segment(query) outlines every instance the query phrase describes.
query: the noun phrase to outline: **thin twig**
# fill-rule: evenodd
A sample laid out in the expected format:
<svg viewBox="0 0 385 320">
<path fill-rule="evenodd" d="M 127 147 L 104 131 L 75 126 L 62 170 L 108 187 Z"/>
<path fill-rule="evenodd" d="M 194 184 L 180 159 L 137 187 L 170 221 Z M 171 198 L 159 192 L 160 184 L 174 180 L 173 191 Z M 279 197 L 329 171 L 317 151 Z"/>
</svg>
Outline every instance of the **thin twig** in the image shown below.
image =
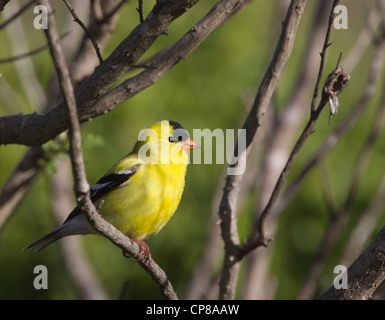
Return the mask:
<svg viewBox="0 0 385 320">
<path fill-rule="evenodd" d="M 50 14 L 48 17 L 50 27 L 45 30 L 46 37 L 48 42 L 52 58 L 56 71 L 65 106 L 67 108 L 70 145 L 70 152 L 75 183 L 75 192 L 78 200 L 89 192 L 89 186 L 86 180 L 84 166 L 82 158 L 80 127 L 77 117 L 76 99 L 74 95 L 73 88 L 66 62 L 60 45 L 59 38 L 56 31 L 56 24 L 54 19 Z M 49 2 L 45 0 L 38 0 L 39 3 L 46 6 L 51 13 L 51 8 Z"/>
<path fill-rule="evenodd" d="M 48 47 L 48 44 L 46 44 L 40 47 L 24 53 L 5 58 L 0 58 L 0 64 L 3 64 L 13 62 L 17 60 L 23 59 L 29 57 L 42 51 Z M 60 39 L 64 39 L 69 33 L 71 31 L 67 31 L 60 36 Z M 32 0 L 34 1 L 36 0 Z"/>
<path fill-rule="evenodd" d="M 143 14 L 143 0 L 138 0 L 138 8 L 136 8 L 136 9 L 139 14 L 140 23 L 142 23 L 144 21 Z"/>
<path fill-rule="evenodd" d="M 15 170 L 11 173 L 0 192 L 0 231 L 4 225 L 19 202 L 34 179 L 39 168 L 38 161 L 44 153 L 40 147 L 32 147 L 25 153 L 24 157 Z"/>
<path fill-rule="evenodd" d="M 63 1 L 66 5 L 74 19 L 74 21 L 78 23 L 87 35 L 91 41 L 95 49 L 100 64 L 102 64 L 104 62 L 98 45 L 95 39 L 90 33 L 87 28 L 81 20 L 80 20 L 75 11 L 71 5 L 67 0 L 63 0 Z"/>
<path fill-rule="evenodd" d="M 340 0 L 334 0 L 332 7 L 332 10 L 329 16 L 328 28 L 326 33 L 324 45 L 321 54 L 320 52 L 321 58 L 320 65 L 316 83 L 310 109 L 312 111 L 314 111 L 316 106 L 316 102 L 321 81 L 323 73 L 324 66 L 326 53 L 327 48 L 332 44 L 330 43 L 329 42 L 331 29 L 333 22 L 334 16 L 333 11 L 335 7 L 339 4 Z"/>
<path fill-rule="evenodd" d="M 260 215 L 258 223 L 258 233 L 259 241 L 266 242 L 268 239 L 265 228 L 265 222 L 269 214 L 276 203 L 281 190 L 294 161 L 303 145 L 311 133 L 316 122 L 323 108 L 328 101 L 322 98 L 317 109 L 314 109 L 313 105 L 317 99 L 320 82 L 322 76 L 326 54 L 326 51 L 329 46 L 330 31 L 333 23 L 333 13 L 334 7 L 338 4 L 339 0 L 335 0 L 332 6 L 331 12 L 329 16 L 329 20 L 323 48 L 321 55 L 321 60 L 315 90 L 311 104 L 312 113 L 308 123 L 297 142 L 292 151 L 286 164 L 279 177 L 275 187 L 266 206 Z"/>
<path fill-rule="evenodd" d="M 347 222 L 350 210 L 351 210 L 362 178 L 365 170 L 366 169 L 375 143 L 378 137 L 384 121 L 385 111 L 385 93 L 378 108 L 377 112 L 369 133 L 362 146 L 354 167 L 351 180 L 348 186 L 344 201 L 332 217 L 327 228 L 324 233 L 318 249 L 298 298 L 299 299 L 310 299 L 314 294 L 320 276 L 324 266 L 327 255 L 333 247 L 343 227 Z"/>
<path fill-rule="evenodd" d="M 31 0 L 25 4 L 21 7 L 11 16 L 2 23 L 0 25 L 0 30 L 7 26 L 10 23 L 19 16 L 34 3 L 35 3 L 35 0 Z"/>
<path fill-rule="evenodd" d="M 261 150 L 257 152 L 262 155 L 262 162 L 259 168 L 259 175 L 257 179 L 254 177 L 254 184 L 257 180 L 258 188 L 256 195 L 255 221 L 253 226 L 257 226 L 258 215 L 267 203 L 277 180 L 286 162 L 292 147 L 298 137 L 298 132 L 301 128 L 303 121 L 309 115 L 305 112 L 309 105 L 309 93 L 313 93 L 314 87 L 314 79 L 316 79 L 319 67 L 319 57 L 316 53 L 320 51 L 324 42 L 328 19 L 333 0 L 319 1 L 311 19 L 312 23 L 307 39 L 300 68 L 296 72 L 296 82 L 286 104 L 279 108 L 272 108 L 278 113 L 276 119 L 262 128 L 269 132 L 267 141 L 263 143 L 267 151 Z M 246 275 L 243 280 L 242 299 L 271 299 L 277 286 L 273 285 L 274 280 L 268 269 L 272 248 L 268 250 L 256 250 L 247 256 L 246 269 Z M 277 229 L 278 217 L 271 212 L 269 220 L 269 232 L 274 234 Z M 288 4 L 282 1 L 283 6 Z"/>
<path fill-rule="evenodd" d="M 14 63 L 15 76 L 19 79 L 21 85 L 21 89 L 28 99 L 28 103 L 34 110 L 39 111 L 41 110 L 41 106 L 46 103 L 46 95 L 37 75 L 39 72 L 30 57 L 20 60 Z M 9 38 L 8 42 L 13 56 L 19 52 L 24 52 L 29 51 L 25 29 L 22 23 L 21 19 L 14 19 L 12 25 L 4 30 Z M 20 8 L 17 1 L 11 1 L 8 6 L 6 11 L 4 13 L 5 17 L 8 17 L 11 10 L 16 11 Z"/>
<path fill-rule="evenodd" d="M 332 133 L 328 136 L 326 140 L 310 158 L 307 164 L 302 169 L 289 185 L 283 195 L 277 207 L 274 211 L 274 215 L 280 213 L 294 197 L 298 191 L 301 183 L 308 173 L 330 150 L 336 146 L 342 135 L 348 131 L 355 123 L 364 110 L 368 105 L 368 103 L 375 93 L 376 91 L 376 86 L 382 69 L 381 65 L 384 53 L 383 51 L 384 41 L 381 36 L 374 40 L 374 50 L 370 68 L 369 77 L 368 81 L 362 96 L 349 114 L 343 120 L 339 126 L 334 129 Z"/>
<path fill-rule="evenodd" d="M 308 106 L 309 93 L 314 89 L 314 80 L 317 76 L 319 69 L 319 56 L 314 52 L 318 52 L 324 41 L 328 18 L 333 0 L 319 1 L 318 7 L 312 18 L 313 23 L 307 39 L 307 44 L 300 70 L 297 73 L 297 80 L 292 93 L 286 104 L 279 113 L 277 120 L 272 122 L 271 134 L 269 140 L 266 144 L 267 151 L 263 161 L 262 168 L 261 190 L 258 193 L 258 213 L 263 209 L 269 198 L 279 175 L 286 162 L 294 142 L 297 137 L 298 131 L 303 122 L 303 119 L 308 116 L 304 111 Z"/>
<path fill-rule="evenodd" d="M 257 247 L 261 245 L 266 245 L 270 240 L 267 235 L 266 226 L 266 220 L 276 203 L 281 190 L 284 184 L 292 166 L 300 151 L 310 135 L 311 134 L 319 116 L 329 100 L 326 88 L 330 88 L 332 86 L 329 80 L 339 82 L 338 87 L 341 85 L 341 91 L 345 86 L 350 77 L 342 71 L 342 67 L 337 66 L 327 79 L 324 88 L 321 100 L 317 108 L 311 114 L 311 116 L 305 128 L 301 134 L 291 153 L 287 162 L 279 177 L 268 203 L 260 215 L 260 218 L 258 222 L 258 227 L 251 239 L 243 246 L 241 257 Z"/>
<path fill-rule="evenodd" d="M 70 148 L 70 155 L 74 179 L 74 188 L 78 205 L 81 209 L 94 229 L 106 237 L 116 245 L 125 250 L 136 259 L 141 266 L 150 274 L 160 290 L 162 295 L 169 299 L 177 299 L 177 295 L 173 289 L 171 284 L 163 270 L 153 261 L 149 264 L 146 257 L 140 257 L 139 247 L 132 241 L 100 216 L 93 204 L 89 196 L 89 186 L 86 177 L 82 153 L 80 127 L 77 115 L 76 101 L 71 82 L 68 69 L 58 39 L 56 28 L 56 24 L 53 16 L 49 16 L 49 28 L 45 30 L 46 35 L 50 48 L 52 59 L 58 76 L 60 88 L 62 92 L 65 108 L 66 106 L 68 120 Z M 46 6 L 50 12 L 51 10 L 48 0 L 38 0 L 38 2 Z"/>
<path fill-rule="evenodd" d="M 298 25 L 306 4 L 306 0 L 292 0 L 289 7 L 280 38 L 270 65 L 260 86 L 253 105 L 242 128 L 246 130 L 246 150 L 240 150 L 238 140 L 234 152 L 238 150 L 237 157 L 246 159 L 256 133 L 263 120 L 265 114 L 270 104 L 271 98 L 288 59 L 291 53 Z M 225 254 L 220 283 L 220 299 L 233 299 L 235 294 L 235 285 L 238 278 L 238 274 L 240 265 L 238 260 L 240 243 L 236 220 L 237 204 L 241 182 L 244 177 L 241 175 L 227 175 L 224 190 L 218 213 L 221 223 L 221 230 L 225 248 Z M 235 168 L 237 164 L 231 166 Z"/>
</svg>

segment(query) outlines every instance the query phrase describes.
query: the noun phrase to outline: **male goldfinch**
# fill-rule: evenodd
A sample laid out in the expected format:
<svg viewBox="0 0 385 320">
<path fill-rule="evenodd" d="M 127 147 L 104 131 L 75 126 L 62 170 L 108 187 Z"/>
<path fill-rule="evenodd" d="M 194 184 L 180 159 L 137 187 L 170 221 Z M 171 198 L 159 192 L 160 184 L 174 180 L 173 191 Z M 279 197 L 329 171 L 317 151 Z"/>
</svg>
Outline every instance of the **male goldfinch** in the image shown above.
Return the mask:
<svg viewBox="0 0 385 320">
<path fill-rule="evenodd" d="M 150 252 L 147 245 L 143 241 L 151 235 L 160 231 L 170 219 L 178 207 L 185 186 L 185 175 L 188 162 L 188 156 L 187 151 L 199 148 L 197 144 L 189 138 L 187 131 L 178 123 L 173 121 L 163 121 L 153 124 L 150 129 L 142 130 L 132 151 L 108 170 L 104 176 L 91 188 L 90 193 L 91 199 L 99 210 L 100 215 L 137 243 L 151 260 Z M 33 249 L 38 252 L 53 242 L 65 236 L 81 234 L 92 234 L 96 233 L 78 207 L 76 207 L 61 226 L 22 250 Z"/>
</svg>

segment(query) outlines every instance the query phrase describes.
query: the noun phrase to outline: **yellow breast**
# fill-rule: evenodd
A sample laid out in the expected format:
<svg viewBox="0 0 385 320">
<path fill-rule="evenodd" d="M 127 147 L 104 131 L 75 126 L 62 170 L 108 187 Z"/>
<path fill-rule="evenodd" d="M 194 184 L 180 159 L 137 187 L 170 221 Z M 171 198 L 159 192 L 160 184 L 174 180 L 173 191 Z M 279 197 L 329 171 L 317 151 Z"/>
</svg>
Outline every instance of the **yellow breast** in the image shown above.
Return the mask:
<svg viewBox="0 0 385 320">
<path fill-rule="evenodd" d="M 103 217 L 129 237 L 141 241 L 160 231 L 173 215 L 179 204 L 183 192 L 185 181 L 185 176 L 187 164 L 183 163 L 177 164 L 153 164 L 149 163 L 141 166 L 138 171 L 125 185 L 103 197 L 104 203 L 100 211 Z"/>
</svg>

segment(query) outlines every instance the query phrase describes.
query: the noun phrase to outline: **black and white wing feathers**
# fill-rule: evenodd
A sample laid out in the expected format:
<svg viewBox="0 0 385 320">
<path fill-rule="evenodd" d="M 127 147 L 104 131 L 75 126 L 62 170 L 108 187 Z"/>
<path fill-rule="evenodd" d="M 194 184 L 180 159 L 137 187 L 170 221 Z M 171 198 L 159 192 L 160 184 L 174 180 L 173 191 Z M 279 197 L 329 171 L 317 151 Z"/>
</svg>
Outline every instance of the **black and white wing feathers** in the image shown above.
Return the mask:
<svg viewBox="0 0 385 320">
<path fill-rule="evenodd" d="M 97 182 L 90 190 L 90 196 L 92 201 L 94 202 L 107 193 L 118 188 L 123 184 L 129 180 L 137 171 L 140 165 L 136 165 L 122 171 L 114 172 L 104 176 L 100 179 Z"/>
<path fill-rule="evenodd" d="M 106 175 L 99 179 L 95 185 L 90 189 L 90 197 L 93 203 L 109 192 L 116 189 L 120 187 L 130 179 L 137 171 L 141 165 L 139 164 L 124 170 L 111 173 Z M 71 219 L 80 213 L 80 210 L 77 206 L 70 214 L 65 221 L 65 222 Z"/>
</svg>

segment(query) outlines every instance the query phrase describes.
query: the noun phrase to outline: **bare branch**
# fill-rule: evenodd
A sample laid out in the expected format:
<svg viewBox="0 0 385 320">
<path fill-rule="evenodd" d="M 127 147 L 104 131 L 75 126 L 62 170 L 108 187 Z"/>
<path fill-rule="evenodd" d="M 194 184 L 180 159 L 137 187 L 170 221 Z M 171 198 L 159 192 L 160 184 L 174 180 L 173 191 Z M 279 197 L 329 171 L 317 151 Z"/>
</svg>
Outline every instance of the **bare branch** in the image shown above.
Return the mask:
<svg viewBox="0 0 385 320">
<path fill-rule="evenodd" d="M 319 57 L 317 54 L 322 47 L 328 22 L 328 18 L 333 0 L 319 1 L 318 7 L 312 18 L 313 22 L 308 38 L 304 58 L 297 76 L 297 80 L 290 98 L 279 116 L 278 120 L 272 123 L 272 136 L 270 140 L 267 144 L 267 154 L 264 158 L 262 173 L 262 177 L 261 190 L 258 196 L 258 212 L 262 211 L 268 200 L 274 187 L 276 181 L 289 156 L 291 146 L 297 137 L 298 129 L 307 115 L 304 111 L 308 106 L 309 92 L 314 89 L 313 84 L 319 69 Z"/>
<path fill-rule="evenodd" d="M 120 69 L 121 59 L 125 61 L 124 52 L 132 46 L 142 45 L 144 41 L 141 41 L 142 33 L 148 32 L 148 27 L 139 26 L 120 45 L 108 59 L 96 69 L 94 74 L 81 84 L 76 91 L 79 121 L 84 122 L 106 113 L 113 109 L 120 104 L 153 84 L 177 63 L 183 59 L 195 49 L 209 34 L 225 22 L 245 4 L 251 0 L 236 1 L 232 0 L 222 0 L 204 18 L 158 59 L 151 64 L 158 69 L 148 68 L 138 75 L 128 80 L 105 94 L 101 94 L 110 86 L 110 80 L 120 75 L 123 69 L 128 72 L 132 66 L 129 61 Z M 0 144 L 13 143 L 19 143 L 29 145 L 39 145 L 53 138 L 68 127 L 63 118 L 60 104 L 44 115 L 33 114 L 27 115 L 13 115 L 0 117 Z M 165 24 L 173 20 L 174 16 L 168 17 L 168 21 L 162 20 L 162 13 L 158 18 L 154 19 L 154 14 L 150 14 L 145 20 L 151 19 L 150 24 L 158 24 L 162 21 L 162 30 L 165 29 Z M 186 1 L 190 6 L 198 0 L 185 0 L 184 5 L 178 2 L 177 9 L 171 12 L 175 15 L 187 10 Z M 139 53 L 133 48 L 130 57 L 134 54 L 139 59 Z M 147 35 L 145 44 L 150 45 Z M 97 100 L 93 98 L 89 94 L 97 96 Z M 162 6 L 161 10 L 170 13 Z M 18 130 L 23 125 L 23 131 Z M 143 48 L 137 48 L 142 52 Z M 102 70 L 107 71 L 104 75 Z M 216 19 L 209 18 L 216 17 Z"/>
<path fill-rule="evenodd" d="M 138 0 L 138 8 L 135 10 L 137 10 L 139 14 L 140 22 L 141 24 L 144 20 L 143 15 L 143 0 Z"/>
<path fill-rule="evenodd" d="M 38 164 L 41 158 L 45 159 L 46 155 L 39 147 L 32 147 L 25 155 L 23 159 L 15 169 L 10 177 L 9 177 L 0 194 L 0 228 L 2 227 L 14 209 L 25 193 L 40 168 Z M 70 74 L 74 87 L 86 77 L 92 74 L 97 63 L 97 59 L 94 53 L 94 49 L 85 35 L 81 44 L 75 53 L 75 57 L 71 65 Z M 101 49 L 103 49 L 112 32 L 117 21 L 117 15 L 111 15 L 111 12 L 116 13 L 116 0 L 104 0 L 101 6 L 101 12 L 102 16 L 109 16 L 109 18 L 91 21 L 88 29 L 92 32 L 100 45 Z M 47 96 L 55 97 L 59 94 L 56 81 L 51 87 L 50 92 Z M 49 108 L 47 104 L 44 111 Z M 38 152 L 35 150 L 41 150 Z"/>
<path fill-rule="evenodd" d="M 316 102 L 321 81 L 324 67 L 326 52 L 327 48 L 332 44 L 330 43 L 329 42 L 331 29 L 333 22 L 334 15 L 333 12 L 334 8 L 339 4 L 340 0 L 334 0 L 332 7 L 332 10 L 329 16 L 329 21 L 324 44 L 322 51 L 320 54 L 321 58 L 318 76 L 317 79 L 315 86 L 313 97 L 311 104 L 311 111 L 314 111 L 316 107 Z"/>
<path fill-rule="evenodd" d="M 100 14 L 105 18 L 101 19 L 92 18 L 87 27 L 90 34 L 92 34 L 95 40 L 98 44 L 100 50 L 103 51 L 114 30 L 118 20 L 118 12 L 116 6 L 116 0 L 105 0 L 101 3 Z M 70 67 L 70 72 L 72 81 L 75 88 L 95 71 L 95 67 L 99 64 L 99 60 L 94 53 L 94 47 L 90 41 L 86 34 L 84 34 L 81 44 Z"/>
<path fill-rule="evenodd" d="M 323 44 L 328 23 L 328 17 L 334 0 L 319 1 L 311 19 L 312 23 L 311 29 L 308 35 L 300 68 L 296 73 L 297 79 L 289 99 L 283 108 L 279 108 L 276 120 L 262 127 L 269 130 L 268 140 L 264 142 L 265 152 L 259 148 L 258 153 L 263 154 L 258 179 L 254 178 L 259 187 L 257 196 L 255 214 L 255 226 L 258 222 L 258 215 L 267 204 L 276 182 L 289 156 L 292 146 L 298 137 L 298 131 L 308 113 L 306 111 L 308 107 L 310 94 L 314 88 L 314 79 L 316 79 L 319 67 L 319 57 L 318 53 Z M 242 297 L 246 299 L 271 299 L 273 292 L 277 287 L 273 285 L 274 280 L 268 269 L 270 258 L 273 248 L 253 251 L 247 256 L 246 273 L 243 282 L 244 289 Z M 277 227 L 277 215 L 270 214 L 268 229 L 272 235 Z M 281 4 L 286 4 L 286 8 L 288 4 L 282 0 Z"/>
<path fill-rule="evenodd" d="M 46 98 L 43 88 L 37 76 L 38 72 L 35 67 L 32 60 L 28 56 L 28 58 L 14 62 L 15 72 L 22 86 L 22 89 L 28 99 L 29 103 L 34 110 L 40 110 L 40 106 L 45 104 Z M 27 39 L 24 26 L 22 23 L 21 19 L 14 19 L 12 27 L 11 27 L 5 29 L 12 54 L 28 51 Z M 8 4 L 7 9 L 4 13 L 5 18 L 9 16 L 10 10 L 17 11 L 20 9 L 19 5 L 17 1 L 13 1 Z"/>
<path fill-rule="evenodd" d="M 180 39 L 170 48 L 161 53 L 143 72 L 133 77 L 128 79 L 118 86 L 111 90 L 97 101 L 95 105 L 91 107 L 89 115 L 84 117 L 84 120 L 93 118 L 95 116 L 103 114 L 112 110 L 117 106 L 155 83 L 166 73 L 178 63 L 186 59 L 188 55 L 196 49 L 204 40 L 211 33 L 224 23 L 251 0 L 222 0 L 213 7 L 207 15 L 194 26 Z M 82 116 L 79 118 L 82 120 Z"/>
<path fill-rule="evenodd" d="M 349 280 L 347 289 L 336 289 L 333 285 L 318 299 L 323 300 L 358 300 L 369 299 L 377 288 L 385 279 L 385 265 L 384 261 L 385 251 L 385 227 L 383 227 L 372 242 L 367 248 L 353 263 L 347 270 L 347 275 Z"/>
<path fill-rule="evenodd" d="M 48 44 L 41 46 L 28 52 L 23 53 L 21 54 L 15 55 L 11 57 L 4 58 L 0 58 L 0 64 L 9 63 L 17 60 L 26 58 L 38 53 L 44 50 L 48 47 Z M 60 37 L 60 39 L 64 39 L 65 36 L 68 35 L 69 32 L 64 32 Z M 36 0 L 32 0 L 34 1 Z"/>
<path fill-rule="evenodd" d="M 290 184 L 282 196 L 280 201 L 274 211 L 274 215 L 282 211 L 290 201 L 296 194 L 303 179 L 307 174 L 325 155 L 330 150 L 335 147 L 342 135 L 348 131 L 355 123 L 364 110 L 368 105 L 368 103 L 375 93 L 376 91 L 376 85 L 379 79 L 382 67 L 381 66 L 384 54 L 383 49 L 384 43 L 383 36 L 381 36 L 374 40 L 374 49 L 368 81 L 362 96 L 352 110 L 335 130 L 328 136 L 326 140 L 310 158 L 310 159 L 297 176 Z"/>
<path fill-rule="evenodd" d="M 326 259 L 327 255 L 333 247 L 343 227 L 347 222 L 352 205 L 363 175 L 367 166 L 374 144 L 378 137 L 379 132 L 383 125 L 385 113 L 385 98 L 383 98 L 377 111 L 377 115 L 371 127 L 371 130 L 363 143 L 362 148 L 358 156 L 346 194 L 345 199 L 338 211 L 333 214 L 330 220 L 328 227 L 324 233 L 317 252 L 312 263 L 305 281 L 300 293 L 297 299 L 311 299 L 314 293 Z"/>
<path fill-rule="evenodd" d="M 266 219 L 276 202 L 277 202 L 278 196 L 294 161 L 299 151 L 312 131 L 318 117 L 326 103 L 328 102 L 323 94 L 323 96 L 317 109 L 315 109 L 315 103 L 317 99 L 320 83 L 322 76 L 327 49 L 329 46 L 330 31 L 333 23 L 333 18 L 334 16 L 333 11 L 335 7 L 339 2 L 339 0 L 334 0 L 329 16 L 329 20 L 326 34 L 321 56 L 321 60 L 315 88 L 311 105 L 311 117 L 306 127 L 302 133 L 291 153 L 289 158 L 279 177 L 274 189 L 266 206 L 260 215 L 258 223 L 258 235 L 259 241 L 266 242 L 268 239 L 266 234 L 265 225 Z M 340 65 L 337 63 L 336 71 Z"/>
<path fill-rule="evenodd" d="M 84 31 L 91 41 L 95 49 L 95 51 L 99 60 L 100 65 L 101 64 L 103 63 L 103 59 L 101 55 L 99 47 L 96 40 L 95 39 L 88 30 L 86 26 L 84 24 L 79 18 L 76 13 L 74 9 L 71 5 L 67 0 L 63 0 L 63 1 L 66 5 L 74 19 L 74 21 L 78 23 Z"/>
<path fill-rule="evenodd" d="M 76 102 L 74 93 L 67 66 L 60 46 L 59 39 L 56 29 L 56 24 L 52 15 L 48 15 L 49 23 L 50 27 L 45 30 L 46 35 L 49 45 L 53 62 L 57 73 L 65 107 L 66 107 L 69 124 L 70 155 L 74 179 L 75 187 L 74 187 L 78 205 L 85 215 L 95 230 L 105 236 L 117 246 L 124 249 L 137 260 L 140 265 L 151 275 L 164 297 L 171 299 L 176 299 L 177 297 L 166 275 L 153 260 L 149 266 L 146 258 L 139 255 L 139 246 L 132 241 L 100 216 L 93 204 L 89 196 L 89 185 L 86 178 L 81 144 L 80 125 L 77 116 Z M 51 9 L 48 0 L 38 0 L 39 3 L 46 6 L 50 13 Z"/>
<path fill-rule="evenodd" d="M 251 145 L 258 128 L 261 124 L 281 74 L 291 53 L 298 25 L 305 7 L 306 1 L 296 1 L 292 0 L 289 7 L 280 38 L 271 63 L 260 86 L 255 100 L 251 110 L 248 115 L 243 127 L 246 131 L 246 150 L 238 150 L 238 156 L 246 155 Z M 220 284 L 220 299 L 230 299 L 234 298 L 235 290 L 235 285 L 239 269 L 239 262 L 236 258 L 239 254 L 239 244 L 240 244 L 236 221 L 237 202 L 242 175 L 228 175 L 226 179 L 223 195 L 219 208 L 219 215 L 221 222 L 222 237 L 225 245 L 225 255 Z M 238 148 L 238 141 L 236 145 L 236 151 Z"/>
<path fill-rule="evenodd" d="M 35 2 L 35 0 L 31 0 L 25 4 L 21 7 L 11 16 L 2 23 L 0 25 L 0 30 L 7 26 L 10 23 L 19 16 Z M 3 9 L 0 9 L 0 10 L 1 11 Z M 1 7 L 1 3 L 0 6 Z"/>
<path fill-rule="evenodd" d="M 49 13 L 48 20 L 50 27 L 45 30 L 46 35 L 52 58 L 56 71 L 65 106 L 67 110 L 68 122 L 69 129 L 70 149 L 74 179 L 75 179 L 75 192 L 78 199 L 80 198 L 89 192 L 89 186 L 86 181 L 81 145 L 80 126 L 77 118 L 76 103 L 75 96 L 73 92 L 73 88 L 65 59 L 61 49 L 59 37 L 56 31 L 56 24 L 54 18 Z M 38 3 L 47 7 L 49 12 L 51 12 L 51 8 L 49 2 L 46 0 L 38 0 Z"/>
<path fill-rule="evenodd" d="M 350 76 L 345 73 L 339 65 L 338 65 L 328 77 L 325 83 L 321 100 L 317 108 L 311 114 L 311 116 L 305 128 L 301 134 L 291 153 L 287 162 L 278 180 L 268 203 L 260 216 L 258 223 L 258 230 L 252 238 L 252 239 L 245 244 L 242 249 L 242 254 L 246 254 L 252 249 L 264 244 L 269 241 L 265 227 L 266 220 L 276 203 L 281 190 L 289 172 L 299 152 L 312 132 L 317 120 L 323 109 L 329 101 L 328 95 L 330 94 L 329 90 L 335 86 L 338 87 L 338 93 L 344 89 L 350 77 Z"/>
<path fill-rule="evenodd" d="M 12 173 L 9 177 L 0 193 L 0 229 L 1 229 L 23 196 L 36 175 L 36 173 L 38 170 L 38 165 L 37 161 L 43 153 L 42 149 L 39 147 L 31 147 L 28 151 L 16 169 Z"/>
<path fill-rule="evenodd" d="M 335 290 L 334 285 L 322 295 L 320 299 L 343 299 L 369 299 L 377 288 L 385 279 L 385 272 L 383 267 L 384 263 L 384 248 L 381 242 L 385 233 L 383 228 L 370 245 L 354 262 L 348 270 L 348 289 Z M 332 229 L 336 229 L 337 233 L 341 225 L 347 218 L 348 212 L 352 205 L 352 199 L 358 187 L 358 183 L 363 173 L 364 168 L 367 163 L 370 152 L 376 140 L 383 125 L 385 117 L 385 93 L 383 92 L 382 96 L 372 128 L 363 146 L 355 166 L 351 183 L 347 192 L 345 201 L 342 205 L 338 214 L 336 223 L 331 224 Z M 314 288 L 313 280 L 318 274 L 309 274 L 309 283 L 313 285 L 308 285 L 305 293 Z M 320 264 L 322 267 L 322 260 L 314 264 L 312 269 L 320 269 Z M 331 233 L 328 229 L 323 239 L 329 239 L 334 240 L 332 236 L 326 236 Z M 377 196 L 374 203 L 369 208 L 371 211 L 379 201 Z M 320 250 L 326 251 L 328 246 L 320 246 Z M 383 192 L 380 187 L 379 194 Z M 364 219 L 369 219 L 366 215 Z"/>
<path fill-rule="evenodd" d="M 94 106 L 94 110 L 89 111 L 86 115 L 80 115 L 80 121 L 83 122 L 114 108 L 120 102 L 124 101 L 152 84 L 179 61 L 179 50 L 183 49 L 182 53 L 186 56 L 191 52 L 213 31 L 226 21 L 244 5 L 250 0 L 241 2 L 237 1 L 223 1 L 215 6 L 205 18 L 180 39 L 175 46 L 155 57 L 156 60 L 150 64 L 157 69 L 148 68 L 137 76 L 128 80 L 107 94 Z M 41 144 L 65 130 L 67 126 L 60 106 L 51 110 L 43 116 L 35 113 L 30 115 L 13 115 L 0 117 L 0 132 L 4 132 L 10 140 L 28 139 L 32 138 L 32 144 Z M 89 41 L 84 41 L 75 60 L 71 67 L 71 77 L 75 84 L 81 81 L 82 77 L 93 69 L 93 64 L 89 62 L 90 52 L 92 48 L 84 49 L 84 45 Z M 96 20 L 89 28 L 91 30 L 95 29 L 95 33 L 100 35 L 98 42 L 105 42 L 111 31 L 111 23 L 102 18 L 101 22 Z M 208 23 L 212 17 L 218 16 L 218 20 L 213 23 Z M 0 141 L 3 136 L 0 133 Z M 102 5 L 107 4 L 105 0 Z M 126 87 L 133 88 L 129 90 Z M 23 128 L 22 132 L 19 128 Z M 8 217 L 8 214 L 3 214 Z M 4 199 L 5 202 L 9 201 Z"/>
<path fill-rule="evenodd" d="M 165 2 L 161 1 L 156 3 L 151 13 L 147 16 L 145 24 L 141 24 L 136 27 L 127 38 L 123 40 L 110 56 L 101 64 L 89 78 L 81 83 L 76 91 L 77 104 L 80 122 L 91 120 L 95 115 L 90 110 L 108 90 L 111 86 L 116 81 L 129 70 L 134 63 L 142 56 L 153 43 L 167 28 L 171 22 L 181 15 L 198 2 L 198 0 L 184 0 L 182 1 L 169 1 Z M 49 140 L 54 138 L 59 133 L 67 129 L 67 124 L 62 115 L 62 105 L 59 105 L 43 116 L 41 115 L 16 115 L 0 117 L 0 144 L 17 143 L 28 145 L 40 145 Z M 41 128 L 42 122 L 48 121 L 45 128 Z M 106 105 L 102 114 L 110 110 Z M 23 131 L 18 130 L 23 125 Z"/>
</svg>

